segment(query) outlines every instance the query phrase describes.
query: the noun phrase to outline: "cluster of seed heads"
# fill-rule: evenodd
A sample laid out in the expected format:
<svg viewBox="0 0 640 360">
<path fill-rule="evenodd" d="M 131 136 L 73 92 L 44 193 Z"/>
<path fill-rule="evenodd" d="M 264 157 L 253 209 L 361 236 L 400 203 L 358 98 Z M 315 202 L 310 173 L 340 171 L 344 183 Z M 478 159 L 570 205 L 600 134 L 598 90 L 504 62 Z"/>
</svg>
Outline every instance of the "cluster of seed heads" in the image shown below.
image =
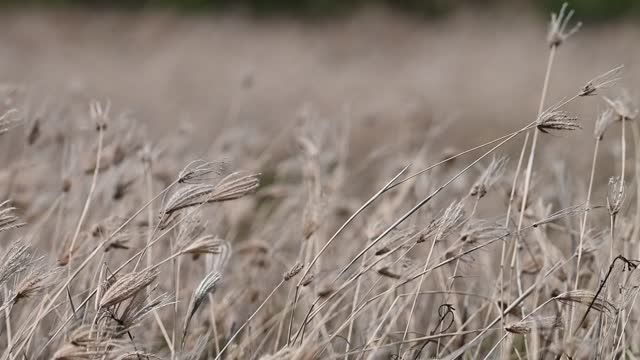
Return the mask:
<svg viewBox="0 0 640 360">
<path fill-rule="evenodd" d="M 537 129 L 544 133 L 548 133 L 550 131 L 571 131 L 581 129 L 581 127 L 578 122 L 578 118 L 570 115 L 567 112 L 559 110 L 553 110 L 542 113 L 536 122 Z"/>
</svg>

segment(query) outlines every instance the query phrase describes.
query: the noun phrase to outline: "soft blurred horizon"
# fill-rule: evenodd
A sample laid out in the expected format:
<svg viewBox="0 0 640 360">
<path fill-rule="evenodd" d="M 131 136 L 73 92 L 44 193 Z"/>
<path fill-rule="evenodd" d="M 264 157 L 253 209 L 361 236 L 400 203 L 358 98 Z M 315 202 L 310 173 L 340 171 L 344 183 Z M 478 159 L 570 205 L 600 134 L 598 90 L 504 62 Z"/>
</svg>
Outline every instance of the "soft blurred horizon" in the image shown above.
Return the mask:
<svg viewBox="0 0 640 360">
<path fill-rule="evenodd" d="M 545 3 L 522 1 L 511 4 L 487 1 L 487 7 L 460 2 L 456 9 L 434 18 L 414 17 L 379 6 L 363 7 L 343 15 L 313 20 L 303 17 L 256 17 L 238 12 L 216 13 L 204 10 L 199 16 L 149 7 L 142 11 L 124 11 L 85 6 L 40 7 L 15 7 L 2 13 L 0 80 L 3 84 L 25 86 L 35 102 L 54 108 L 61 97 L 108 99 L 116 110 L 128 112 L 148 126 L 151 134 L 164 135 L 180 127 L 192 138 L 195 150 L 204 152 L 217 134 L 232 125 L 251 135 L 269 137 L 292 127 L 303 112 L 329 123 L 351 120 L 355 155 L 370 153 L 374 147 L 403 148 L 407 143 L 420 146 L 423 133 L 446 125 L 439 147 L 454 151 L 487 141 L 534 119 L 549 47 L 546 42 L 548 16 L 542 14 Z M 621 64 L 625 65 L 622 85 L 635 94 L 634 84 L 640 80 L 640 50 L 630 45 L 640 34 L 633 17 L 624 17 L 612 22 L 586 21 L 580 32 L 561 48 L 552 74 L 550 102 L 572 94 L 591 78 Z M 583 121 L 584 131 L 591 132 L 597 112 L 605 106 L 592 105 L 598 101 L 571 106 Z M 549 146 L 572 144 L 576 150 L 588 145 L 569 135 L 564 142 L 553 141 Z M 588 160 L 578 157 L 570 165 L 582 168 Z M 279 146 L 285 151 L 291 146 L 287 141 Z"/>
</svg>

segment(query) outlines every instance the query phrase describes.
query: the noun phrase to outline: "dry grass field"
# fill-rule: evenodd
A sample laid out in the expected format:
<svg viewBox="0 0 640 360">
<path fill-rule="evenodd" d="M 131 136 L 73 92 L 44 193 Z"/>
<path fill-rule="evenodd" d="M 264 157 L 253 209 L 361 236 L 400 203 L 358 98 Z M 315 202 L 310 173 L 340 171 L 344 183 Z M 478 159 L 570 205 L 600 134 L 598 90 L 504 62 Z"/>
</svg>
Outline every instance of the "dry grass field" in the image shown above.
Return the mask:
<svg viewBox="0 0 640 360">
<path fill-rule="evenodd" d="M 634 359 L 640 356 L 640 311 L 635 302 L 640 290 L 640 134 L 635 94 L 640 76 L 640 50 L 634 47 L 640 28 L 631 24 L 583 25 L 580 30 L 564 10 L 550 22 L 507 9 L 496 13 L 460 13 L 428 23 L 374 11 L 308 25 L 295 20 L 149 14 L 12 12 L 0 14 L 0 162 L 0 359 L 417 359 Z"/>
</svg>

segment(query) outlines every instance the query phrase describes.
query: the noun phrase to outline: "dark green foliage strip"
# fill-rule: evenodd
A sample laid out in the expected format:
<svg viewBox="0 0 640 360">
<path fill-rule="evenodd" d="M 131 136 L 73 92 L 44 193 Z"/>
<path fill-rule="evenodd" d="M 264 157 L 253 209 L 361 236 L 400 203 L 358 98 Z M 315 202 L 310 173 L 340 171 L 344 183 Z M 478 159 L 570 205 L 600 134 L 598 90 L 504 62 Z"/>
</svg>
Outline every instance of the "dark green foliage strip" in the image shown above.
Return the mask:
<svg viewBox="0 0 640 360">
<path fill-rule="evenodd" d="M 436 16 L 460 6 L 472 6 L 477 7 L 498 6 L 507 0 L 0 0 L 0 6 L 7 7 L 62 7 L 66 6 L 90 8 L 108 8 L 128 10 L 161 9 L 169 9 L 188 12 L 200 11 L 217 12 L 232 10 L 245 10 L 257 15 L 331 16 L 347 14 L 363 6 L 374 4 L 384 6 L 418 16 Z M 599 20 L 614 19 L 619 17 L 640 14 L 640 0 L 574 0 L 569 2 L 571 8 L 576 9 L 576 16 L 582 19 Z M 533 2 L 544 14 L 556 9 L 566 0 L 525 0 Z"/>
</svg>

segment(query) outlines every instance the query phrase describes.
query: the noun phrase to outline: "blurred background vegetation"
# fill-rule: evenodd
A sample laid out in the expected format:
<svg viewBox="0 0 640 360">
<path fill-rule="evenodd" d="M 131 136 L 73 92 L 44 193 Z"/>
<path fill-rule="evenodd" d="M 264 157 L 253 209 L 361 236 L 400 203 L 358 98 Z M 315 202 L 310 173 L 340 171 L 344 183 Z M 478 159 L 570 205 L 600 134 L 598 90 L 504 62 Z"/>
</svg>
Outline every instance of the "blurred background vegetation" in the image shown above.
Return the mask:
<svg viewBox="0 0 640 360">
<path fill-rule="evenodd" d="M 558 9 L 564 0 L 404 0 L 0 0 L 0 5 L 4 7 L 64 7 L 105 8 L 126 10 L 167 9 L 187 12 L 206 11 L 214 13 L 239 10 L 246 11 L 259 16 L 269 16 L 278 15 L 320 17 L 345 15 L 365 6 L 383 6 L 418 17 L 437 17 L 463 7 L 490 10 L 495 7 L 516 2 L 533 4 L 543 14 L 547 14 L 551 10 Z M 576 15 L 583 19 L 606 21 L 626 17 L 640 15 L 640 0 L 575 0 L 570 2 L 570 6 L 576 10 Z"/>
</svg>

